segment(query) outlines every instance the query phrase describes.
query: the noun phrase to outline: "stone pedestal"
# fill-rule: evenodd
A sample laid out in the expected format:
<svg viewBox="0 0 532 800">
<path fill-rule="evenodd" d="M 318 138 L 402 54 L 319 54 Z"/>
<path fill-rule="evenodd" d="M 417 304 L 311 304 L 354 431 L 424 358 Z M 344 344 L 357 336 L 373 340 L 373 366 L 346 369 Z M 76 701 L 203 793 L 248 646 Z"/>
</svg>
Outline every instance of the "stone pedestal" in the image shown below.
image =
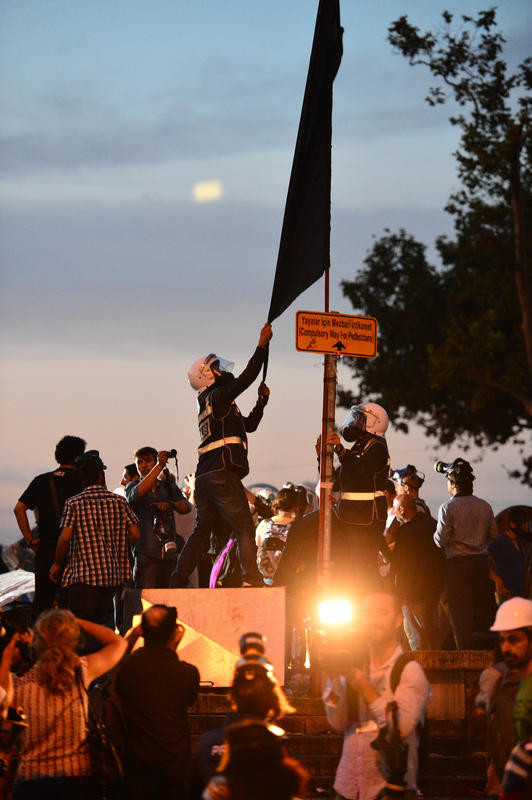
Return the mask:
<svg viewBox="0 0 532 800">
<path fill-rule="evenodd" d="M 266 636 L 266 655 L 274 667 L 275 674 L 280 684 L 284 684 L 285 648 L 285 588 L 254 589 L 250 588 L 221 589 L 146 589 L 142 591 L 143 605 L 161 603 L 177 608 L 179 620 L 187 629 L 179 648 L 180 657 L 198 667 L 202 681 L 206 686 L 225 687 L 231 686 L 235 664 L 240 656 L 238 642 L 242 634 L 253 631 Z"/>
</svg>

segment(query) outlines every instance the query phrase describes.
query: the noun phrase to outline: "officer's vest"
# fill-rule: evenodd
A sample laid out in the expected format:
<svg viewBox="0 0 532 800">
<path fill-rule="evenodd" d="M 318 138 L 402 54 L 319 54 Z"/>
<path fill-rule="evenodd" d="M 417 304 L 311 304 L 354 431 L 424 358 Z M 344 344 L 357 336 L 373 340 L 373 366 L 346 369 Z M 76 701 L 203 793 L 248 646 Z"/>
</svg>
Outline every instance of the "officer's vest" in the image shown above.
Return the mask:
<svg viewBox="0 0 532 800">
<path fill-rule="evenodd" d="M 372 447 L 383 448 L 383 466 L 376 472 L 368 472 L 350 477 L 348 464 L 342 465 L 339 470 L 338 477 L 340 492 L 338 507 L 339 518 L 343 521 L 361 525 L 369 525 L 375 521 L 385 521 L 387 511 L 384 491 L 389 474 L 390 460 L 385 439 L 381 437 L 372 437 L 360 444 L 355 444 L 351 451 L 362 460 Z"/>
<path fill-rule="evenodd" d="M 221 470 L 227 468 L 238 473 L 239 477 L 243 477 L 249 473 L 249 467 L 247 453 L 247 437 L 243 420 L 239 408 L 233 400 L 226 415 L 219 419 L 214 416 L 212 406 L 212 397 L 213 391 L 210 387 L 199 396 L 198 401 L 199 408 L 198 419 L 200 442 L 198 449 L 199 460 L 196 470 L 196 477 L 209 472 Z"/>
</svg>

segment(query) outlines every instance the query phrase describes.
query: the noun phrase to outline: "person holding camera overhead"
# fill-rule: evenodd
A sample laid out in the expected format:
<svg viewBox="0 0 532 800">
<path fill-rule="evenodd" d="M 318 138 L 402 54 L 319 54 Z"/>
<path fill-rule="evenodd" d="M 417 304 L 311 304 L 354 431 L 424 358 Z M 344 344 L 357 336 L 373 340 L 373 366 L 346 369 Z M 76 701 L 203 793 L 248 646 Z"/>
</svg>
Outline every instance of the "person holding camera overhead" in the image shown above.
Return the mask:
<svg viewBox="0 0 532 800">
<path fill-rule="evenodd" d="M 136 589 L 153 588 L 168 588 L 171 574 L 175 566 L 177 556 L 184 543 L 183 539 L 176 533 L 173 511 L 186 515 L 193 509 L 178 487 L 174 477 L 167 468 L 168 458 L 176 458 L 176 451 L 158 450 L 152 447 L 141 447 L 134 452 L 135 461 L 141 480 L 128 483 L 125 488 L 126 499 L 140 520 L 140 538 L 134 547 L 134 579 Z"/>
<path fill-rule="evenodd" d="M 490 578 L 490 566 L 487 548 L 488 542 L 497 537 L 498 531 L 491 506 L 488 502 L 473 495 L 473 482 L 475 478 L 470 464 L 461 457 L 449 463 L 437 461 L 434 470 L 447 478 L 447 491 L 453 496 L 439 507 L 437 528 L 434 534 L 434 542 L 444 551 L 446 558 L 446 585 L 449 606 L 455 628 L 456 640 L 458 649 L 482 649 L 486 644 L 482 635 L 487 635 L 495 609 L 494 595 Z"/>
</svg>

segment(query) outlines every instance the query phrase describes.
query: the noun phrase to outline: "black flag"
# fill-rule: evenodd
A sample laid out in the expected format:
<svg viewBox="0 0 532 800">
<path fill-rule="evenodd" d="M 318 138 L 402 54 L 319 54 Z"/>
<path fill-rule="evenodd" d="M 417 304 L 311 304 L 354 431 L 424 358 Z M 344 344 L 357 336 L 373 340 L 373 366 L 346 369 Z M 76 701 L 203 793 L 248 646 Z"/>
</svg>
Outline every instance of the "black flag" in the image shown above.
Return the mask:
<svg viewBox="0 0 532 800">
<path fill-rule="evenodd" d="M 342 29 L 340 25 L 339 0 L 320 0 L 318 10 L 308 73 L 286 204 L 268 321 L 272 321 L 283 313 L 298 295 L 320 278 L 329 266 L 330 254 L 330 226 L 332 95 L 333 82 L 339 67 L 342 55 Z"/>
</svg>

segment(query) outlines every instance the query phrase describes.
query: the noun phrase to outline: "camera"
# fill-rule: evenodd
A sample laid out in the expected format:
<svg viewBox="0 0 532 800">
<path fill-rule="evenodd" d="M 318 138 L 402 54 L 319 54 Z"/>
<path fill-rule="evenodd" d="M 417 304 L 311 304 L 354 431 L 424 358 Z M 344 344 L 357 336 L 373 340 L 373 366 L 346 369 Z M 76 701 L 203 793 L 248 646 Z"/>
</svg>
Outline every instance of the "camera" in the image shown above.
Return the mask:
<svg viewBox="0 0 532 800">
<path fill-rule="evenodd" d="M 163 557 L 167 559 L 173 559 L 177 558 L 177 547 L 174 538 L 172 529 L 165 518 L 161 513 L 154 516 L 154 524 L 153 531 L 162 546 L 163 552 Z"/>
<path fill-rule="evenodd" d="M 173 448 L 166 451 L 169 459 L 175 459 L 177 456 L 177 452 L 175 448 Z"/>
<path fill-rule="evenodd" d="M 265 638 L 259 633 L 251 632 L 243 635 L 239 641 L 239 646 L 241 657 L 237 662 L 235 666 L 235 680 L 240 677 L 243 681 L 249 681 L 253 680 L 258 676 L 268 676 L 273 679 L 273 667 L 270 663 L 265 655 Z"/>
<path fill-rule="evenodd" d="M 450 462 L 436 461 L 434 465 L 434 470 L 438 473 L 445 475 L 448 478 L 461 479 L 459 478 L 470 479 L 473 477 L 473 471 L 471 465 L 464 458 L 457 458 Z"/>
<path fill-rule="evenodd" d="M 250 654 L 255 655 L 255 654 L 264 655 L 265 651 L 265 639 L 262 634 L 255 632 L 250 632 L 242 635 L 239 641 L 239 649 L 242 656 L 245 657 Z"/>
<path fill-rule="evenodd" d="M 13 637 L 17 633 L 22 634 L 28 631 L 27 625 L 15 625 L 10 622 L 2 612 L 0 612 L 0 657 Z M 29 643 L 24 641 L 18 641 L 16 645 L 20 658 L 13 670 L 16 674 L 23 674 L 33 664 L 33 652 Z"/>
<path fill-rule="evenodd" d="M 334 672 L 344 673 L 352 667 L 362 667 L 369 657 L 369 651 L 366 638 L 359 629 L 350 628 L 340 630 L 332 627 L 317 629 L 313 642 L 314 657 L 313 662 L 322 670 L 327 673 Z"/>
</svg>

